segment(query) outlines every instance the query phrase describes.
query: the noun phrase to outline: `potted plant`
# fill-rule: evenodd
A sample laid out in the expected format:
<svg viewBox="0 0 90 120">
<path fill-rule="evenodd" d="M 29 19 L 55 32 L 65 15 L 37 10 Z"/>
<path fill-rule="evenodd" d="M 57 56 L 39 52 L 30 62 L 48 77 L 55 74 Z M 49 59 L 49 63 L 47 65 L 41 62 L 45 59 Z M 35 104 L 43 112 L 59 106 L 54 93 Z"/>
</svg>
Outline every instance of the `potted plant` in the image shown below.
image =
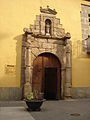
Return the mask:
<svg viewBox="0 0 90 120">
<path fill-rule="evenodd" d="M 42 104 L 45 100 L 43 98 L 43 93 L 39 93 L 38 91 L 33 91 L 35 92 L 31 92 L 27 95 L 25 100 L 28 107 L 28 110 L 31 111 L 40 111 L 42 109 L 40 108 Z"/>
</svg>

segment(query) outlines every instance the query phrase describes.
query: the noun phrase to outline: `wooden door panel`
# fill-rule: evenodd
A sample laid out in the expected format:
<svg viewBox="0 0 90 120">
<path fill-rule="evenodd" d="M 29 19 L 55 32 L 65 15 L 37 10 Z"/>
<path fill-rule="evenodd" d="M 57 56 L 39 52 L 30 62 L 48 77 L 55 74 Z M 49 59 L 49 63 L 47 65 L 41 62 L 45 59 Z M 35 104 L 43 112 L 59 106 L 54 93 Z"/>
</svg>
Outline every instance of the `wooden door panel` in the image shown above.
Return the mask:
<svg viewBox="0 0 90 120">
<path fill-rule="evenodd" d="M 32 81 L 33 91 L 35 91 L 33 90 L 41 92 L 42 82 L 42 57 L 41 56 L 37 57 L 34 61 L 33 70 L 33 79 Z"/>
<path fill-rule="evenodd" d="M 33 64 L 33 78 L 32 82 L 33 90 L 37 90 L 41 92 L 44 92 L 45 86 L 45 68 L 57 68 L 57 93 L 56 94 L 58 95 L 56 95 L 59 99 L 60 95 L 60 82 L 61 84 L 60 79 L 60 63 L 58 59 L 52 54 L 47 53 L 39 55 L 34 61 Z M 52 86 L 51 87 L 52 89 Z"/>
</svg>

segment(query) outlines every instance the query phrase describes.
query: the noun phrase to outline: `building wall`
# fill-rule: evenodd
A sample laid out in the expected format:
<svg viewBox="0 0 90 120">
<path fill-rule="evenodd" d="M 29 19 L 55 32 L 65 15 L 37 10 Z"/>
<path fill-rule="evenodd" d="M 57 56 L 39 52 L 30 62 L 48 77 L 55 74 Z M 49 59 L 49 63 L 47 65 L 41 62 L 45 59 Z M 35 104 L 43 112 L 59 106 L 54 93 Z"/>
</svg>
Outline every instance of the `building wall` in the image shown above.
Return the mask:
<svg viewBox="0 0 90 120">
<path fill-rule="evenodd" d="M 82 33 L 82 38 L 83 40 L 88 38 L 88 35 L 90 35 L 90 16 L 89 18 L 90 14 L 90 6 L 83 4 L 81 6 L 81 19 Z"/>
<path fill-rule="evenodd" d="M 12 97 L 14 92 L 17 94 L 17 90 L 18 88 L 20 92 L 21 80 L 21 51 L 23 28 L 28 26 L 34 22 L 35 18 L 35 16 L 39 14 L 39 10 L 40 6 L 44 6 L 45 8 L 48 4 L 51 8 L 55 8 L 58 13 L 56 18 L 60 18 L 62 24 L 66 31 L 67 33 L 67 31 L 71 33 L 72 47 L 72 78 L 73 96 L 75 96 L 76 95 L 80 97 L 80 96 L 84 96 L 83 89 L 82 91 L 83 87 L 87 92 L 90 86 L 90 79 L 89 75 L 90 67 L 90 59 L 89 61 L 90 56 L 88 55 L 84 52 L 82 52 L 82 47 L 81 43 L 82 39 L 81 26 L 81 18 L 80 14 L 81 8 L 81 3 L 88 4 L 90 5 L 90 2 L 86 2 L 82 0 L 56 0 L 57 1 L 51 0 L 38 0 L 34 1 L 26 0 L 4 0 L 0 0 L 0 48 L 0 89 L 2 94 L 0 98 L 5 99 L 7 95 L 7 99 L 9 99 L 11 95 Z M 77 90 L 81 90 L 80 95 L 79 95 L 77 95 Z M 6 95 L 6 91 L 9 91 L 9 96 L 8 93 Z M 13 87 L 15 90 L 11 93 Z M 14 97 L 11 98 L 14 99 Z M 19 96 L 21 95 L 16 95 Z"/>
</svg>

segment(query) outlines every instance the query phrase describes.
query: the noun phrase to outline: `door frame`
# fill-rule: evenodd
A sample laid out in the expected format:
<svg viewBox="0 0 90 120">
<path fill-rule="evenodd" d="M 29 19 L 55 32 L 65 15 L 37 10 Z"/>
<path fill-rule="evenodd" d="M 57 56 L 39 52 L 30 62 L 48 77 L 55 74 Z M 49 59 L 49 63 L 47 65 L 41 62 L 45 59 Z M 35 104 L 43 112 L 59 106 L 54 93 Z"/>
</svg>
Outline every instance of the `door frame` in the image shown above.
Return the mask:
<svg viewBox="0 0 90 120">
<path fill-rule="evenodd" d="M 41 85 L 40 87 L 38 83 L 36 83 L 38 87 L 39 90 L 39 92 L 41 87 L 41 92 L 45 92 L 44 91 L 45 84 L 44 86 L 45 82 L 44 83 L 45 79 L 45 68 L 57 68 L 57 86 L 56 99 L 60 99 L 61 97 L 61 65 L 59 59 L 54 55 L 50 53 L 42 53 L 44 54 L 40 54 L 34 61 L 33 66 L 33 74 L 32 85 L 34 87 L 32 87 L 34 91 L 34 88 L 36 88 L 35 85 L 35 78 L 36 80 L 35 76 L 36 78 L 35 73 L 39 73 L 37 72 L 39 71 L 35 72 L 34 71 L 36 71 L 37 67 L 36 67 L 36 70 L 35 67 L 36 66 L 38 66 L 38 67 L 41 66 L 42 66 L 42 69 L 39 70 L 43 70 L 41 71 L 42 73 L 41 77 L 42 75 L 42 80 L 41 80 L 39 81 L 40 85 Z M 48 63 L 47 65 L 45 60 L 47 59 Z M 41 60 L 41 64 L 40 62 Z M 41 84 L 40 82 L 41 81 Z"/>
</svg>

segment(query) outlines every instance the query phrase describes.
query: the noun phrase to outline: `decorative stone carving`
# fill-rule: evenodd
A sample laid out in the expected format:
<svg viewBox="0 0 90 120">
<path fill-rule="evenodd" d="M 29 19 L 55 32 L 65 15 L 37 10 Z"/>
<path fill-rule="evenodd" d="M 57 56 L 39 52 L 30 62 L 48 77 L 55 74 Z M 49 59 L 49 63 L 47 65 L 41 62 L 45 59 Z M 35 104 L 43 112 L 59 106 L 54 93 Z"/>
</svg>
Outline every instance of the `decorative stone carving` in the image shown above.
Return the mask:
<svg viewBox="0 0 90 120">
<path fill-rule="evenodd" d="M 25 66 L 26 66 L 25 71 L 25 79 L 24 92 L 24 97 L 26 97 L 28 93 L 29 94 L 32 90 L 30 82 L 31 84 L 31 51 L 29 47 L 26 48 L 26 53 Z"/>
<path fill-rule="evenodd" d="M 31 34 L 32 33 L 32 29 L 30 28 L 25 28 L 22 30 L 26 33 L 30 33 Z"/>
<path fill-rule="evenodd" d="M 69 39 L 66 39 L 66 52 L 71 52 L 72 51 L 72 47 L 71 42 Z"/>
<path fill-rule="evenodd" d="M 72 66 L 71 53 L 71 43 L 69 39 L 67 39 L 66 42 L 66 74 L 65 87 L 65 98 L 71 98 L 72 95 L 71 95 L 72 81 Z"/>
<path fill-rule="evenodd" d="M 48 18 L 45 22 L 45 34 L 47 35 L 51 35 L 51 22 Z"/>
<path fill-rule="evenodd" d="M 49 6 L 48 5 L 46 9 L 43 9 L 41 6 L 40 10 L 41 14 L 37 16 L 36 17 L 35 24 L 30 26 L 30 28 L 26 28 L 24 29 L 25 35 L 25 41 L 23 43 L 24 48 L 25 46 L 26 53 L 25 64 L 26 62 L 25 77 L 24 93 L 25 97 L 28 93 L 28 92 L 32 91 L 32 78 L 33 66 L 33 62 L 38 55 L 42 53 L 50 53 L 54 54 L 58 58 L 60 62 L 62 67 L 61 70 L 61 96 L 66 98 L 70 98 L 71 96 L 71 88 L 72 82 L 71 69 L 72 65 L 71 58 L 71 44 L 69 39 L 71 38 L 70 33 L 65 33 L 65 31 L 62 27 L 60 23 L 60 19 L 58 19 L 54 16 L 58 13 L 56 11 L 49 8 Z M 45 32 L 45 21 L 48 19 L 50 19 L 52 23 L 51 26 L 52 24 L 51 29 L 52 27 L 51 33 L 50 35 L 46 35 Z M 49 33 L 48 29 L 50 28 L 47 28 L 47 33 Z M 38 28 L 37 26 L 38 24 Z M 58 27 L 55 27 L 56 26 Z"/>
<path fill-rule="evenodd" d="M 70 33 L 68 31 L 65 36 L 66 36 L 67 39 L 70 39 L 71 37 Z"/>
<path fill-rule="evenodd" d="M 53 9 L 53 10 L 49 8 L 49 7 L 48 5 L 46 9 L 41 7 L 40 8 L 40 12 L 45 13 L 56 15 L 57 13 L 55 9 Z"/>
</svg>

